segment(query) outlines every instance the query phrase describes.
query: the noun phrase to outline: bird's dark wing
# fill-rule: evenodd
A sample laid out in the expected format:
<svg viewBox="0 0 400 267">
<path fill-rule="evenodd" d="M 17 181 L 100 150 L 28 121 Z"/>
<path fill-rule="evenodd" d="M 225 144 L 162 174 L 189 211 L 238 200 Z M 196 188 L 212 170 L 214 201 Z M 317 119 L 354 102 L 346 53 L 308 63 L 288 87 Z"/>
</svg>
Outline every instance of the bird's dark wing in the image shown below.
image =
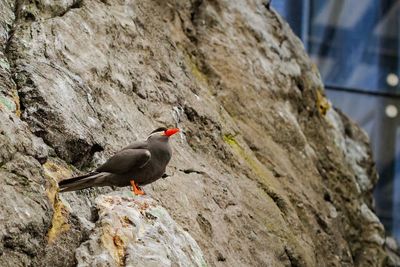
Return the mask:
<svg viewBox="0 0 400 267">
<path fill-rule="evenodd" d="M 151 157 L 150 151 L 146 149 L 129 149 L 125 148 L 117 153 L 112 157 L 106 161 L 103 165 L 96 169 L 96 172 L 107 172 L 117 174 L 124 174 L 133 170 L 136 168 L 140 168 L 147 164 Z"/>
<path fill-rule="evenodd" d="M 147 149 L 148 147 L 148 143 L 144 141 L 138 141 L 134 142 L 126 147 L 125 147 L 121 150 L 132 149 Z"/>
</svg>

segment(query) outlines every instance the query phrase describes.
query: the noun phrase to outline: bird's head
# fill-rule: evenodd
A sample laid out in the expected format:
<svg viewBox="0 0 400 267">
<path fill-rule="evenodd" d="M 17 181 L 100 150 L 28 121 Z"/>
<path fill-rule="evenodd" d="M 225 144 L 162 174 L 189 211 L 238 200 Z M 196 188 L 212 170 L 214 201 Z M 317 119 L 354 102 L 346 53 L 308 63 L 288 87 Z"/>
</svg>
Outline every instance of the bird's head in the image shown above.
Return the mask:
<svg viewBox="0 0 400 267">
<path fill-rule="evenodd" d="M 151 140 L 155 139 L 159 140 L 163 140 L 168 141 L 169 137 L 179 132 L 180 130 L 177 128 L 173 128 L 159 127 L 150 133 L 149 137 L 146 139 Z"/>
</svg>

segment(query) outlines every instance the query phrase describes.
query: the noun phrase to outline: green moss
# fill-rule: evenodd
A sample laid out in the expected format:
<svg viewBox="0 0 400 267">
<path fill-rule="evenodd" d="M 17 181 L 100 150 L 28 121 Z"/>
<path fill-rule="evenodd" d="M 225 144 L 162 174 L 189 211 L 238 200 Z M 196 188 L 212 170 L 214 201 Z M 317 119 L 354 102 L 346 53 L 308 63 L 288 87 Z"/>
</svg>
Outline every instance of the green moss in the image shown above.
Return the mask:
<svg viewBox="0 0 400 267">
<path fill-rule="evenodd" d="M 14 89 L 11 93 L 13 94 L 9 97 L 3 96 L 5 95 L 0 95 L 0 110 L 4 105 L 4 107 L 13 112 L 15 112 L 18 117 L 19 117 L 21 113 L 20 108 L 20 100 L 18 94 Z"/>
<path fill-rule="evenodd" d="M 16 104 L 11 100 L 6 97 L 0 95 L 0 106 L 4 106 L 8 109 L 14 112 L 15 110 L 16 112 Z"/>
<path fill-rule="evenodd" d="M 245 150 L 237 141 L 234 136 L 230 134 L 227 134 L 223 136 L 223 138 L 224 142 L 228 144 L 234 151 L 239 157 L 243 159 L 256 175 L 259 179 L 259 181 L 264 183 L 269 180 L 270 176 L 269 172 L 265 169 L 265 168 L 255 157 L 255 156 Z"/>
<path fill-rule="evenodd" d="M 274 182 L 271 175 L 264 165 L 258 161 L 258 160 L 252 153 L 245 150 L 236 139 L 232 134 L 224 134 L 223 137 L 224 142 L 230 146 L 236 155 L 245 161 L 248 166 L 254 173 L 259 182 L 263 184 L 269 188 L 275 195 L 273 188 L 272 190 Z M 285 221 L 282 216 L 282 222 L 278 217 L 274 219 L 270 219 L 264 222 L 265 226 L 268 231 L 273 233 L 282 238 L 286 241 L 288 245 L 294 249 L 300 254 L 302 250 L 301 246 L 298 241 L 298 236 L 291 231 L 287 231 L 287 227 L 282 227 L 282 223 Z M 271 199 L 273 199 L 269 193 Z M 279 204 L 277 202 L 277 207 Z"/>
<path fill-rule="evenodd" d="M 236 145 L 234 146 L 239 146 L 239 145 L 236 140 L 234 136 L 230 134 L 227 134 L 223 136 L 223 140 L 226 141 L 224 142 L 231 146 Z"/>
</svg>

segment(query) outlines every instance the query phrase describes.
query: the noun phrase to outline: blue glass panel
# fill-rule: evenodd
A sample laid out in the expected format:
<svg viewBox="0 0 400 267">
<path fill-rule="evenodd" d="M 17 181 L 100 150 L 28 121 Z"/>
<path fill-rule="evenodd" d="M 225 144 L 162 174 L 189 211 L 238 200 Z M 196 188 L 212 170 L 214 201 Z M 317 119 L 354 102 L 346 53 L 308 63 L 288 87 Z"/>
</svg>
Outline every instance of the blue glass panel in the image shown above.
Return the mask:
<svg viewBox="0 0 400 267">
<path fill-rule="evenodd" d="M 392 233 L 400 242 L 400 135 L 398 131 L 400 124 L 400 113 L 393 117 L 389 117 L 385 112 L 386 108 L 391 105 L 400 110 L 400 61 L 399 57 L 400 47 L 400 1 L 393 0 L 272 0 L 272 7 L 280 13 L 289 23 L 294 31 L 303 41 L 308 52 L 313 60 L 318 66 L 328 94 L 334 105 L 340 108 L 362 126 L 370 136 L 380 178 L 374 193 L 377 213 L 388 231 Z"/>
</svg>

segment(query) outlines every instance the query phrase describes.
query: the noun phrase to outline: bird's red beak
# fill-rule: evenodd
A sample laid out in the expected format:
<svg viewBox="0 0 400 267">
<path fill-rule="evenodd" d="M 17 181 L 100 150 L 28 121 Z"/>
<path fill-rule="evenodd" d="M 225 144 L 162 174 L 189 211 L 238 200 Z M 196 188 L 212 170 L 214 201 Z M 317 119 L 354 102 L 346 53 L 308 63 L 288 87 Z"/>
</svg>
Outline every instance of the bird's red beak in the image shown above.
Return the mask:
<svg viewBox="0 0 400 267">
<path fill-rule="evenodd" d="M 179 132 L 180 130 L 177 128 L 170 128 L 172 129 L 168 129 L 164 131 L 164 135 L 168 136 L 169 137 Z"/>
</svg>

